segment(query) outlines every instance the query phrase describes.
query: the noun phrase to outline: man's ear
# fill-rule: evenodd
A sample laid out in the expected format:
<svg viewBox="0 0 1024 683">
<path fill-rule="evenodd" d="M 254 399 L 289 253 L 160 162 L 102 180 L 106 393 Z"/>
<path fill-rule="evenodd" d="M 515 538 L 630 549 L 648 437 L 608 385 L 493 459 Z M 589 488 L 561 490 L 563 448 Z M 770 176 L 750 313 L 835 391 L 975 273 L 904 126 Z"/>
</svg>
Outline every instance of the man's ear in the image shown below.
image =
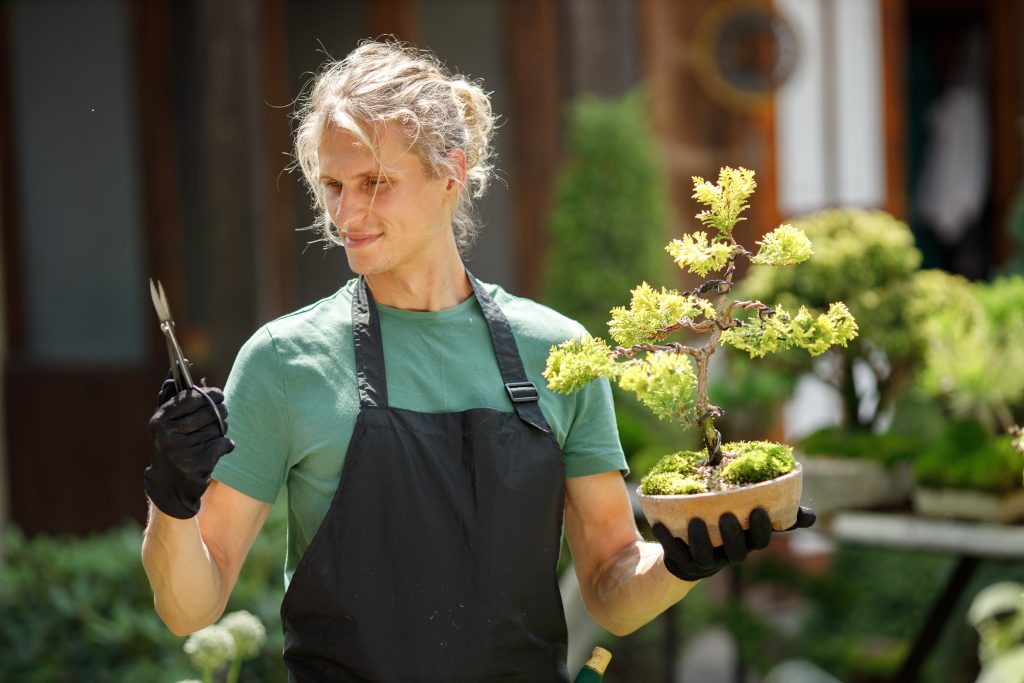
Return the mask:
<svg viewBox="0 0 1024 683">
<path fill-rule="evenodd" d="M 466 177 L 466 155 L 464 151 L 460 149 L 455 149 L 448 152 L 447 156 L 453 163 L 453 169 L 456 175 L 449 177 L 446 188 L 450 190 L 454 189 L 457 191 L 464 185 Z"/>
</svg>

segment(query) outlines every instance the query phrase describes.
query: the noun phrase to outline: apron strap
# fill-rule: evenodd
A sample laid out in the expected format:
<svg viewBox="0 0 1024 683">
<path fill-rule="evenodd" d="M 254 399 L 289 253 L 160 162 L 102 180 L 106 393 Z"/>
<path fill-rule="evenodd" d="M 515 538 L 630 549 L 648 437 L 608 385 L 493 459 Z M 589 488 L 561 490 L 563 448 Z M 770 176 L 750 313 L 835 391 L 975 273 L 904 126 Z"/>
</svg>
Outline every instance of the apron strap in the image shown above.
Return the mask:
<svg viewBox="0 0 1024 683">
<path fill-rule="evenodd" d="M 546 433 L 551 433 L 550 428 L 539 406 L 539 392 L 536 386 L 528 379 L 508 320 L 498 306 L 470 272 L 465 270 L 486 320 L 497 360 L 505 388 L 520 419 Z"/>
<path fill-rule="evenodd" d="M 503 383 L 515 410 L 520 419 L 546 433 L 551 433 L 550 428 L 539 406 L 539 390 L 527 377 L 510 325 L 504 314 L 471 273 L 467 270 L 467 275 L 486 320 Z M 385 364 L 379 318 L 376 306 L 364 277 L 360 277 L 354 291 L 352 305 L 352 318 L 358 388 L 361 407 L 388 407 Z"/>
<path fill-rule="evenodd" d="M 364 277 L 361 276 L 356 284 L 352 302 L 352 318 L 357 380 L 361 407 L 388 407 L 386 374 L 380 325 L 377 309 Z"/>
</svg>

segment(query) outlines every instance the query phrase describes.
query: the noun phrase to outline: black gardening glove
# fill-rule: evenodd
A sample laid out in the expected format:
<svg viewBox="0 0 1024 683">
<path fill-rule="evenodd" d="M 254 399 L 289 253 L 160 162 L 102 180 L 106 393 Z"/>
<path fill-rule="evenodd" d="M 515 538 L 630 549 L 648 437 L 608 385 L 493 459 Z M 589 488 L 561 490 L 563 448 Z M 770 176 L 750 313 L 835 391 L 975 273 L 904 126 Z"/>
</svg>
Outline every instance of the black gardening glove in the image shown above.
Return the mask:
<svg viewBox="0 0 1024 683">
<path fill-rule="evenodd" d="M 669 572 L 682 580 L 693 581 L 709 577 L 723 568 L 743 561 L 751 550 L 764 549 L 769 545 L 773 531 L 768 513 L 762 508 L 757 508 L 751 514 L 749 528 L 744 531 L 736 517 L 731 513 L 723 514 L 718 521 L 724 545 L 712 547 L 705 522 L 697 518 L 690 521 L 688 529 L 689 544 L 671 534 L 666 527 L 659 523 L 652 526 L 652 532 L 664 549 L 665 565 Z M 800 507 L 795 524 L 787 530 L 810 527 L 816 521 L 816 515 L 812 508 Z"/>
<path fill-rule="evenodd" d="M 216 388 L 191 388 L 176 394 L 173 380 L 165 380 L 158 398 L 159 406 L 149 422 L 149 429 L 153 445 L 152 464 L 145 470 L 144 483 L 146 492 L 153 504 L 165 514 L 180 519 L 192 518 L 198 511 L 201 497 L 209 485 L 211 474 L 219 458 L 233 450 L 235 444 L 222 433 L 215 409 L 224 422 L 225 432 L 227 412 L 222 391 Z"/>
</svg>

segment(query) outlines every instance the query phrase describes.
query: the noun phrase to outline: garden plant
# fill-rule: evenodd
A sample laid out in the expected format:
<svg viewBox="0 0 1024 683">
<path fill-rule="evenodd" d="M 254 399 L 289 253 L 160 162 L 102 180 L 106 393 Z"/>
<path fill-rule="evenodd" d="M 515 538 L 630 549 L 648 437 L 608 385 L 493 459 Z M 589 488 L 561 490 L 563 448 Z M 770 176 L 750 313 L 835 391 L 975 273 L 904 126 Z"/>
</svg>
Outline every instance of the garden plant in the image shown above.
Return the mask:
<svg viewBox="0 0 1024 683">
<path fill-rule="evenodd" d="M 1001 496 L 1012 494 L 1019 499 L 1024 494 L 1020 475 L 1022 460 L 1011 431 L 1024 415 L 1024 350 L 1018 342 L 1024 333 L 1024 276 L 1001 277 L 989 282 L 970 282 L 961 277 L 938 271 L 926 271 L 915 292 L 914 306 L 931 312 L 921 326 L 929 339 L 918 383 L 920 390 L 941 404 L 947 422 L 940 436 L 916 458 L 914 475 L 918 485 L 934 490 L 968 490 Z"/>
<path fill-rule="evenodd" d="M 226 683 L 238 683 L 241 669 L 242 663 L 259 655 L 266 639 L 266 630 L 260 619 L 247 611 L 241 610 L 226 615 L 217 623 L 197 631 L 188 637 L 183 648 L 193 664 L 203 672 L 202 683 L 212 683 L 214 675 L 227 666 Z M 193 679 L 182 683 L 197 683 Z"/>
<path fill-rule="evenodd" d="M 922 319 L 932 313 L 912 304 L 924 272 L 919 269 L 922 258 L 908 225 L 883 212 L 849 208 L 825 210 L 791 219 L 794 226 L 803 231 L 814 244 L 815 258 L 799 269 L 756 269 L 737 288 L 738 296 L 776 302 L 788 307 L 820 308 L 832 301 L 844 301 L 861 328 L 861 334 L 847 345 L 834 347 L 818 359 L 796 352 L 776 354 L 770 363 L 793 378 L 809 373 L 836 391 L 843 407 L 837 424 L 804 437 L 797 446 L 805 453 L 874 459 L 888 466 L 910 459 L 920 446 L 914 432 L 892 422 L 893 409 L 902 405 L 914 383 L 928 341 Z"/>
<path fill-rule="evenodd" d="M 678 266 L 704 279 L 699 286 L 685 293 L 663 287 L 657 290 L 645 282 L 633 289 L 630 306 L 614 308 L 607 329 L 616 346 L 586 334 L 552 348 L 544 375 L 551 390 L 568 394 L 603 376 L 632 392 L 660 419 L 675 421 L 698 430 L 704 448 L 698 451 L 681 451 L 664 456 L 641 480 L 641 493 L 648 496 L 673 496 L 735 490 L 748 485 L 769 481 L 798 469 L 790 446 L 763 441 L 723 442 L 714 422 L 723 412 L 708 397 L 708 369 L 711 356 L 721 344 L 728 344 L 748 353 L 754 359 L 795 346 L 817 356 L 836 344 L 845 345 L 857 336 L 859 328 L 843 302 L 830 302 L 827 312 L 814 314 L 804 306 L 794 313 L 758 301 L 731 297 L 738 258 L 748 259 L 752 265 L 771 267 L 793 266 L 812 256 L 812 245 L 802 231 L 785 223 L 762 237 L 756 254 L 736 242 L 733 233 L 756 187 L 753 171 L 726 167 L 721 170 L 716 184 L 694 177 L 694 199 L 707 207 L 695 217 L 711 230 L 693 232 L 671 242 L 666 248 Z M 684 332 L 704 343 L 686 343 L 668 338 Z M 672 532 L 685 538 L 685 533 L 666 523 Z M 736 511 L 742 525 L 748 514 Z M 791 511 L 795 515 L 799 489 Z M 785 521 L 773 519 L 780 529 Z"/>
</svg>

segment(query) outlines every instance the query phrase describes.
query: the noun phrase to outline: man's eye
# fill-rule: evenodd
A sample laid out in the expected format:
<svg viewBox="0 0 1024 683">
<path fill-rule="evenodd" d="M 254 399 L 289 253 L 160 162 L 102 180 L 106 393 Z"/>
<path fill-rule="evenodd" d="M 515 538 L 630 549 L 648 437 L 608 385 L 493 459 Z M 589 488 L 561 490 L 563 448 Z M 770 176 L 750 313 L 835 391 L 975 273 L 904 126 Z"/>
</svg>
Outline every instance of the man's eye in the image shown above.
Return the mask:
<svg viewBox="0 0 1024 683">
<path fill-rule="evenodd" d="M 334 181 L 323 181 L 323 187 L 328 191 L 335 192 L 339 191 L 341 187 L 341 183 Z"/>
<path fill-rule="evenodd" d="M 385 178 L 378 176 L 378 177 L 368 178 L 367 177 L 366 184 L 371 187 L 375 187 L 386 183 Z"/>
</svg>

